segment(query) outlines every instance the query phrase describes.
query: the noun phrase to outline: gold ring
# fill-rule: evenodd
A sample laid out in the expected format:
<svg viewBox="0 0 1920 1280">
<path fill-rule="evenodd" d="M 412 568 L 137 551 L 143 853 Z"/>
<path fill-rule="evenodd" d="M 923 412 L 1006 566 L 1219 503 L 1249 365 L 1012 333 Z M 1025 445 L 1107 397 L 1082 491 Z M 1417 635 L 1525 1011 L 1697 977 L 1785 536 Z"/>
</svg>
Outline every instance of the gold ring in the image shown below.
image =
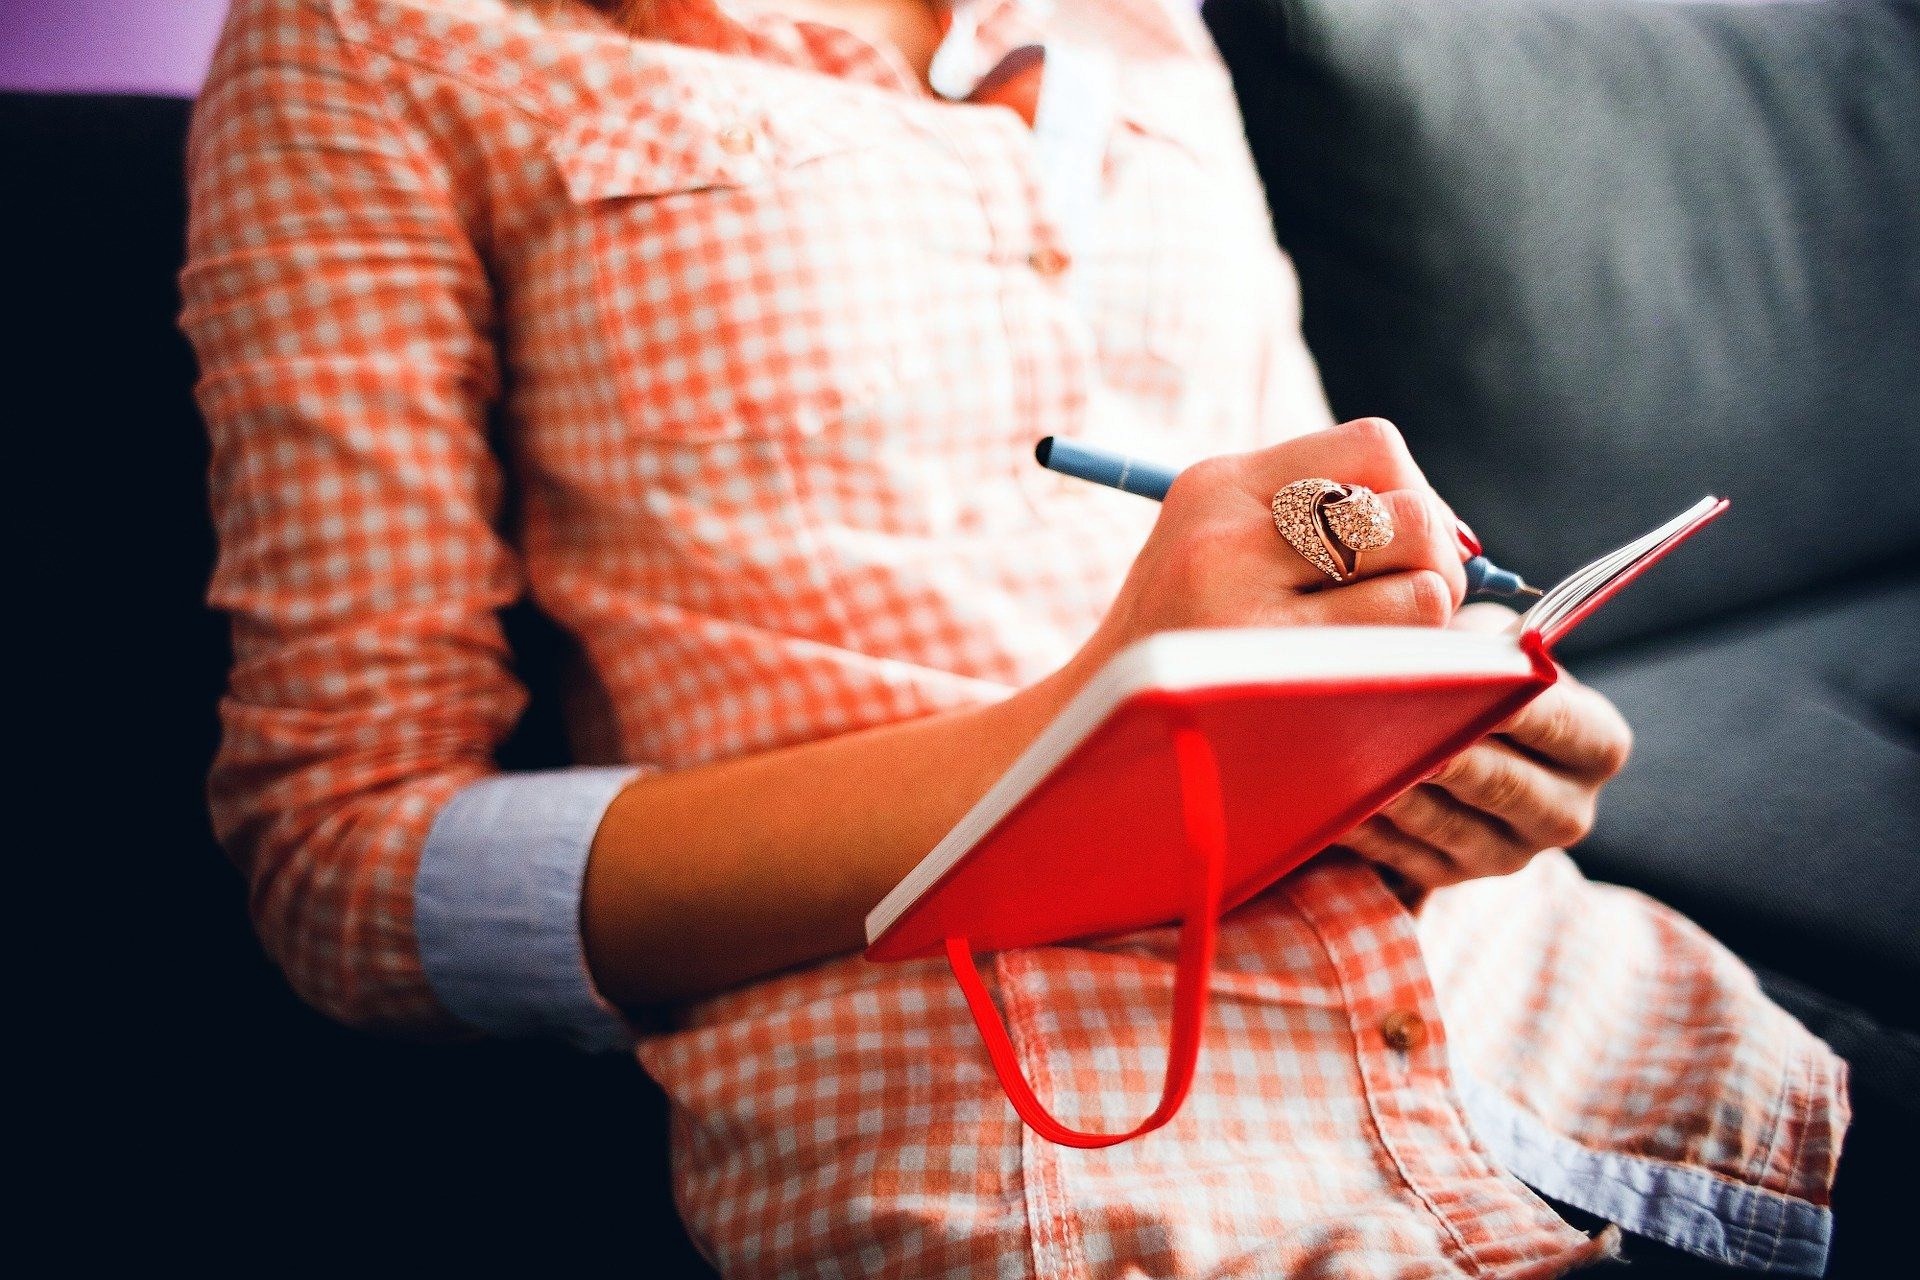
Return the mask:
<svg viewBox="0 0 1920 1280">
<path fill-rule="evenodd" d="M 1275 526 L 1287 544 L 1337 584 L 1357 573 L 1361 553 L 1389 546 L 1395 534 L 1391 518 L 1379 497 L 1365 486 L 1347 485 L 1324 478 L 1309 478 L 1293 482 L 1276 492 L 1271 503 Z"/>
</svg>

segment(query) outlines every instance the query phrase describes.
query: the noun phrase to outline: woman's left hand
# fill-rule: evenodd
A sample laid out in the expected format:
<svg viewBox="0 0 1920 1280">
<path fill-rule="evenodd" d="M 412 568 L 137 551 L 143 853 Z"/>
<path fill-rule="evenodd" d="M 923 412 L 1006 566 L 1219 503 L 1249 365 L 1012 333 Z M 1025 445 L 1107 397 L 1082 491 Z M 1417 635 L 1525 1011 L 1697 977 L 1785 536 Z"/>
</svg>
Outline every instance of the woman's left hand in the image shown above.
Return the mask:
<svg viewBox="0 0 1920 1280">
<path fill-rule="evenodd" d="M 1575 844 L 1592 829 L 1600 789 L 1625 763 L 1633 741 L 1629 725 L 1609 700 L 1561 670 L 1558 682 L 1483 739 L 1402 795 L 1338 842 L 1422 888 L 1433 888 L 1478 877 L 1509 874 L 1522 868 L 1541 850 Z M 1481 603 L 1460 609 L 1452 625 L 1459 629 L 1494 630 L 1505 627 L 1515 615 L 1503 606 Z"/>
</svg>

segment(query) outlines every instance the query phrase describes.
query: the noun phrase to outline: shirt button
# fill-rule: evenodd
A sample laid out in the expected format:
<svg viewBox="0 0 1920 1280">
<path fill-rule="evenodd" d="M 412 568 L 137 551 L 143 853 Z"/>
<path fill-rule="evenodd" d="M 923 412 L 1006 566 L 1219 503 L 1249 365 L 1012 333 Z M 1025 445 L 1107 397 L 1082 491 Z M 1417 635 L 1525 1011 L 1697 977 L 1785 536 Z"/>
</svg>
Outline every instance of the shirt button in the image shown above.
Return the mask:
<svg viewBox="0 0 1920 1280">
<path fill-rule="evenodd" d="M 1420 1015 L 1410 1010 L 1395 1010 L 1384 1017 L 1380 1025 L 1381 1035 L 1387 1046 L 1395 1051 L 1406 1052 L 1419 1048 L 1426 1041 L 1426 1025 Z"/>
<path fill-rule="evenodd" d="M 735 125 L 724 128 L 718 135 L 718 141 L 721 148 L 730 154 L 743 155 L 752 151 L 757 143 L 754 133 L 743 126 Z"/>
<path fill-rule="evenodd" d="M 1034 251 L 1028 258 L 1028 264 L 1037 273 L 1045 277 L 1055 277 L 1064 272 L 1070 264 L 1069 256 L 1059 249 L 1048 247 Z"/>
</svg>

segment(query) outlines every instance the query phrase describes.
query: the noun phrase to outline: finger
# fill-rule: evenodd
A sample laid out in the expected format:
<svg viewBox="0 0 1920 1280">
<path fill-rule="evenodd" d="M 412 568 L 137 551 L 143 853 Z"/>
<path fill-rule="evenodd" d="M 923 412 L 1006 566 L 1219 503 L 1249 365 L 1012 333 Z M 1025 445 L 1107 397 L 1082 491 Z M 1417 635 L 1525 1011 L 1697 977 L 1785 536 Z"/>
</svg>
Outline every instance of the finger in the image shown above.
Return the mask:
<svg viewBox="0 0 1920 1280">
<path fill-rule="evenodd" d="M 1462 751 L 1423 784 L 1439 789 L 1459 805 L 1497 818 L 1534 850 L 1577 843 L 1590 830 L 1595 802 L 1591 789 L 1572 780 L 1498 740 L 1486 739 Z"/>
<path fill-rule="evenodd" d="M 1337 584 L 1275 530 L 1270 538 L 1277 580 L 1296 590 L 1315 591 L 1332 590 L 1371 577 L 1424 568 L 1440 574 L 1447 582 L 1451 610 L 1465 599 L 1466 583 L 1461 551 L 1451 529 L 1451 517 L 1429 490 L 1402 489 L 1377 494 L 1395 533 L 1388 546 L 1359 555 L 1355 573 Z"/>
<path fill-rule="evenodd" d="M 1361 484 L 1380 492 L 1398 489 L 1432 489 L 1396 427 L 1383 418 L 1362 418 L 1296 437 L 1245 455 L 1247 481 L 1264 501 L 1282 486 L 1299 479 L 1318 476 L 1350 484 Z"/>
<path fill-rule="evenodd" d="M 1444 853 L 1400 831 L 1377 815 L 1350 832 L 1339 842 L 1340 846 L 1351 849 L 1362 857 L 1389 867 L 1408 881 L 1425 888 L 1438 888 L 1468 878 Z"/>
<path fill-rule="evenodd" d="M 1611 701 L 1597 691 L 1565 677 L 1497 728 L 1496 732 L 1550 766 L 1584 780 L 1606 780 L 1622 769 L 1632 749 L 1631 728 Z"/>
<path fill-rule="evenodd" d="M 1451 615 L 1454 603 L 1451 586 L 1443 576 L 1432 570 L 1414 570 L 1358 579 L 1334 589 L 1300 594 L 1276 606 L 1276 625 L 1372 625 L 1444 627 Z"/>
<path fill-rule="evenodd" d="M 1518 834 L 1498 818 L 1462 803 L 1443 790 L 1422 783 L 1402 794 L 1379 815 L 1410 837 L 1444 852 L 1456 866 L 1471 875 L 1507 874 L 1525 865 L 1545 844 L 1536 843 Z"/>
<path fill-rule="evenodd" d="M 1447 581 L 1452 607 L 1457 608 L 1467 595 L 1462 552 L 1453 527 L 1452 515 L 1429 489 L 1400 489 L 1377 494 L 1388 514 L 1395 534 L 1388 546 L 1361 554 L 1351 582 L 1378 575 L 1422 569 L 1437 571 Z"/>
</svg>

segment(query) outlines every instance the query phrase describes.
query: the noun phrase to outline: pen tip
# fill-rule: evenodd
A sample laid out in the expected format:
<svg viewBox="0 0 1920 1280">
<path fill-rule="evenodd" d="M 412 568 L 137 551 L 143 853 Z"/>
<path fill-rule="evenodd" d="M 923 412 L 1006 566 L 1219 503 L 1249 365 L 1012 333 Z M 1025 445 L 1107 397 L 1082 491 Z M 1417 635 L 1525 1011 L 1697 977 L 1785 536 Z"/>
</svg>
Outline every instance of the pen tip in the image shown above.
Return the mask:
<svg viewBox="0 0 1920 1280">
<path fill-rule="evenodd" d="M 1543 596 L 1543 590 L 1524 583 L 1515 589 L 1517 594 L 1526 595 L 1537 597 Z"/>
</svg>

